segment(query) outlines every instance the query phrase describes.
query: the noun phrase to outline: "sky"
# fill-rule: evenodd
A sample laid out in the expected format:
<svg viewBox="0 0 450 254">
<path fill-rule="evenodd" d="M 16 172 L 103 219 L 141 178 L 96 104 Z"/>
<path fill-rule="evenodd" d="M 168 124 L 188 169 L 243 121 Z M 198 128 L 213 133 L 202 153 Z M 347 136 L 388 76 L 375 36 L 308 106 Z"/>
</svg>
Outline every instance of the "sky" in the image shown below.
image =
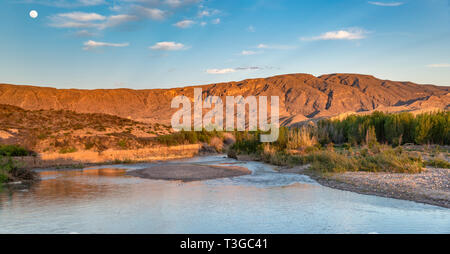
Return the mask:
<svg viewBox="0 0 450 254">
<path fill-rule="evenodd" d="M 368 74 L 383 79 L 450 86 L 450 0 L 396 0 L 390 1 L 334 0 L 59 0 L 0 0 L 0 83 L 21 84 L 62 88 L 98 89 L 111 88 L 125 88 L 142 89 L 167 88 L 232 81 L 293 73 L 308 73 L 316 76 L 332 73 L 355 73 Z"/>
</svg>

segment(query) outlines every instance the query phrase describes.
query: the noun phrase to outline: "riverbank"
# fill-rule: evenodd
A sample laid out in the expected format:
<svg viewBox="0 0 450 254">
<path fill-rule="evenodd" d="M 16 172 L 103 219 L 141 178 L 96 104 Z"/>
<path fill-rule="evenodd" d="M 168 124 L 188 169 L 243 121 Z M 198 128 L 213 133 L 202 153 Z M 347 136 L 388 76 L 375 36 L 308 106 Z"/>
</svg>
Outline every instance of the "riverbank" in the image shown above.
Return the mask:
<svg viewBox="0 0 450 254">
<path fill-rule="evenodd" d="M 173 160 L 177 159 L 190 158 L 201 154 L 204 146 L 200 144 L 194 144 L 193 145 L 163 146 L 150 148 L 123 150 L 108 149 L 108 150 L 102 152 L 86 151 L 79 151 L 65 154 L 57 153 L 41 153 L 34 156 L 14 157 L 14 158 L 22 168 L 41 168 L 64 167 L 75 167 L 88 165 L 133 163 L 148 162 Z"/>
<path fill-rule="evenodd" d="M 126 173 L 129 175 L 142 178 L 157 180 L 180 181 L 187 182 L 207 180 L 242 176 L 251 174 L 251 172 L 248 168 L 233 166 L 216 166 L 196 164 L 167 164 L 163 165 L 156 165 L 152 167 L 133 171 Z"/>
<path fill-rule="evenodd" d="M 422 173 L 414 174 L 354 172 L 327 174 L 319 174 L 309 170 L 309 165 L 290 168 L 280 168 L 280 173 L 295 173 L 308 175 L 322 185 L 331 188 L 359 193 L 359 194 L 372 195 L 397 199 L 413 201 L 447 208 L 450 208 L 450 169 L 434 168 L 427 167 Z"/>
</svg>

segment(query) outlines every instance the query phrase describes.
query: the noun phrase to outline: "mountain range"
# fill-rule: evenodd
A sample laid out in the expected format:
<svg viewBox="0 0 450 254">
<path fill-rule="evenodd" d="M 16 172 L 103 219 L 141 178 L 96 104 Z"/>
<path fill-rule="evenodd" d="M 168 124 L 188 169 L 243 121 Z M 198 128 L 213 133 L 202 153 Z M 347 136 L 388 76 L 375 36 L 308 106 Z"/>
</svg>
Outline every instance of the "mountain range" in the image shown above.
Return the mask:
<svg viewBox="0 0 450 254">
<path fill-rule="evenodd" d="M 194 87 L 203 88 L 203 95 L 230 96 L 279 96 L 281 121 L 285 125 L 292 125 L 311 120 L 329 117 L 334 117 L 344 114 L 370 112 L 376 110 L 392 112 L 425 110 L 430 109 L 437 109 L 448 110 L 450 106 L 450 87 L 431 85 L 422 85 L 409 82 L 402 82 L 379 79 L 369 75 L 351 74 L 333 74 L 317 76 L 306 74 L 290 74 L 266 78 L 252 79 L 236 82 L 221 83 L 198 86 L 168 89 L 150 89 L 146 90 L 116 89 L 87 90 L 75 89 L 61 89 L 31 86 L 4 84 L 0 84 L 0 104 L 12 105 L 28 110 L 68 110 L 80 113 L 102 113 L 144 122 L 170 124 L 171 116 L 178 109 L 171 109 L 171 101 L 175 96 L 184 95 L 193 99 Z"/>
</svg>

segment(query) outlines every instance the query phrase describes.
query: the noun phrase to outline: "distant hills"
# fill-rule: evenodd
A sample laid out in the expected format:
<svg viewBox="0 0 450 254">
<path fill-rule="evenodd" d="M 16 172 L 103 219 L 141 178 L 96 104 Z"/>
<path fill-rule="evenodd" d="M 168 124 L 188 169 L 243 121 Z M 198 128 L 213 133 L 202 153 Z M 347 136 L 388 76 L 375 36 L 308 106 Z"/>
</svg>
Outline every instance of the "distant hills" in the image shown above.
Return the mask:
<svg viewBox="0 0 450 254">
<path fill-rule="evenodd" d="M 311 120 L 327 117 L 334 117 L 351 113 L 361 113 L 379 110 L 391 112 L 408 111 L 420 111 L 432 109 L 450 109 L 450 87 L 427 85 L 421 85 L 409 82 L 401 82 L 378 79 L 372 76 L 355 74 L 333 74 L 316 77 L 308 74 L 291 74 L 258 79 L 251 79 L 243 81 L 195 86 L 203 89 L 204 95 L 229 96 L 280 96 L 281 116 L 283 125 L 291 125 Z M 138 90 L 124 89 L 98 90 L 59 89 L 42 87 L 0 84 L 0 104 L 6 104 L 20 107 L 29 110 L 69 110 L 80 113 L 102 113 L 145 122 L 169 124 L 172 115 L 176 110 L 170 107 L 171 100 L 176 96 L 181 95 L 193 98 L 193 87 L 166 89 Z"/>
</svg>

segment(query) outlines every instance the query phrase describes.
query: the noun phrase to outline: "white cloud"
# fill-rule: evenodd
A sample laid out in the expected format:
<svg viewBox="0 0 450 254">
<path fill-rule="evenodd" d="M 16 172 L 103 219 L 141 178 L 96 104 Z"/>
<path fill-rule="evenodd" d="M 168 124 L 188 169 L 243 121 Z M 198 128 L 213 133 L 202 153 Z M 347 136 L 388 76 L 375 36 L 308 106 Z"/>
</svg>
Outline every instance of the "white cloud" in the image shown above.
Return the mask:
<svg viewBox="0 0 450 254">
<path fill-rule="evenodd" d="M 251 25 L 246 29 L 250 32 L 255 32 L 256 30 L 254 26 L 252 25 Z"/>
<path fill-rule="evenodd" d="M 78 0 L 79 3 L 84 6 L 90 6 L 101 5 L 106 4 L 106 1 L 104 0 Z"/>
<path fill-rule="evenodd" d="M 87 30 L 81 30 L 74 33 L 74 35 L 78 37 L 91 37 L 96 36 L 96 34 L 91 32 Z"/>
<path fill-rule="evenodd" d="M 206 26 L 207 24 L 207 22 L 201 22 L 200 25 L 202 26 Z"/>
<path fill-rule="evenodd" d="M 345 30 L 333 31 L 327 32 L 319 36 L 307 38 L 302 38 L 302 40 L 358 40 L 366 38 L 365 34 L 367 33 L 367 32 L 361 29 L 347 29 L 349 30 Z"/>
<path fill-rule="evenodd" d="M 120 14 L 118 15 L 113 15 L 108 17 L 106 22 L 103 22 L 105 23 L 99 25 L 99 29 L 103 29 L 113 27 L 119 26 L 125 23 L 133 21 L 137 21 L 139 19 L 137 16 L 125 14 Z"/>
<path fill-rule="evenodd" d="M 257 48 L 264 49 L 270 48 L 270 46 L 265 44 L 259 44 L 257 47 Z"/>
<path fill-rule="evenodd" d="M 70 13 L 63 13 L 56 15 L 59 17 L 81 22 L 96 21 L 105 20 L 106 18 L 105 16 L 95 13 L 76 12 L 72 12 Z"/>
<path fill-rule="evenodd" d="M 180 21 L 174 24 L 174 26 L 181 28 L 188 28 L 195 24 L 195 21 L 191 20 L 182 20 L 184 21 Z"/>
<path fill-rule="evenodd" d="M 129 46 L 129 43 L 114 43 L 102 42 L 98 42 L 91 40 L 90 40 L 84 43 L 84 45 L 86 47 L 82 48 L 85 50 L 89 50 L 101 47 L 125 47 Z"/>
<path fill-rule="evenodd" d="M 221 19 L 219 18 L 215 19 L 210 22 L 213 24 L 220 24 L 221 23 Z"/>
<path fill-rule="evenodd" d="M 374 5 L 388 7 L 393 7 L 400 6 L 404 4 L 403 2 L 382 2 L 370 1 L 367 3 Z"/>
<path fill-rule="evenodd" d="M 201 7 L 198 13 L 198 17 L 200 18 L 213 16 L 219 14 L 220 12 L 219 10 L 215 9 L 206 9 L 203 7 Z"/>
<path fill-rule="evenodd" d="M 241 53 L 241 55 L 247 56 L 252 55 L 258 54 L 259 52 L 247 50 L 243 50 Z"/>
<path fill-rule="evenodd" d="M 203 17 L 207 16 L 211 16 L 211 13 L 207 10 L 202 10 L 200 11 L 199 11 L 198 15 L 200 18 Z"/>
<path fill-rule="evenodd" d="M 147 18 L 154 20 L 162 20 L 166 18 L 167 14 L 167 12 L 157 8 L 149 8 L 141 6 L 133 6 L 133 11 L 137 13 L 140 17 Z"/>
<path fill-rule="evenodd" d="M 89 6 L 94 6 L 107 4 L 108 3 L 104 0 L 25 0 L 21 1 L 24 3 L 28 3 L 45 5 L 53 7 L 66 8 L 71 8 Z"/>
<path fill-rule="evenodd" d="M 256 48 L 261 49 L 267 49 L 284 50 L 289 50 L 297 48 L 295 46 L 283 45 L 270 45 L 264 44 L 260 44 L 256 46 L 258 47 Z"/>
<path fill-rule="evenodd" d="M 165 0 L 164 3 L 174 8 L 180 7 L 186 5 L 197 3 L 201 1 L 202 0 Z"/>
<path fill-rule="evenodd" d="M 227 68 L 223 69 L 209 69 L 205 71 L 209 74 L 225 74 L 232 73 L 236 72 L 236 69 L 230 68 Z"/>
<path fill-rule="evenodd" d="M 50 26 L 61 28 L 75 28 L 84 29 L 91 28 L 100 30 L 121 25 L 128 22 L 135 21 L 139 19 L 137 16 L 125 14 L 114 15 L 106 17 L 96 13 L 71 12 L 73 13 L 66 13 L 58 14 L 54 16 L 50 17 L 51 21 Z"/>
<path fill-rule="evenodd" d="M 172 42 L 159 42 L 149 48 L 153 50 L 166 51 L 175 51 L 187 49 L 187 48 L 184 44 L 180 43 Z"/>
<path fill-rule="evenodd" d="M 432 64 L 426 66 L 429 68 L 450 68 L 450 64 L 444 63 L 440 63 L 442 64 Z"/>
<path fill-rule="evenodd" d="M 226 74 L 233 73 L 239 71 L 251 71 L 267 69 L 271 69 L 273 67 L 260 67 L 255 66 L 251 67 L 243 67 L 233 68 L 215 69 L 210 69 L 206 70 L 206 73 L 211 74 Z"/>
</svg>

